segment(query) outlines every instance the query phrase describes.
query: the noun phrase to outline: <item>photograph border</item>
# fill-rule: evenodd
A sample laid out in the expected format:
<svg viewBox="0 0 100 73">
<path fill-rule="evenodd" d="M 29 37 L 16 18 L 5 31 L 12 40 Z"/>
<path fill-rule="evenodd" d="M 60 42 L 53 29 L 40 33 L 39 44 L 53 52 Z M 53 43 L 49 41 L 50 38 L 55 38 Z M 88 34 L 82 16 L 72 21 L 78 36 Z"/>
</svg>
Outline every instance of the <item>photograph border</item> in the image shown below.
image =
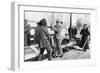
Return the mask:
<svg viewBox="0 0 100 73">
<path fill-rule="evenodd" d="M 11 69 L 15 71 L 24 70 L 28 70 L 26 69 L 31 66 L 26 66 L 27 67 L 22 66 L 21 62 L 19 61 L 21 61 L 20 56 L 21 58 L 20 49 L 20 42 L 21 44 L 20 39 L 20 6 L 24 6 L 26 7 L 29 6 L 38 7 L 42 8 L 40 7 L 47 8 L 53 8 L 57 9 L 55 8 L 60 9 L 58 8 L 63 9 L 61 8 L 65 9 L 67 8 L 70 9 L 83 9 L 84 11 L 84 9 L 88 10 L 92 10 L 95 16 L 94 21 L 95 24 L 91 24 L 94 25 L 96 24 L 95 20 L 96 21 L 95 17 L 96 19 L 96 13 L 95 15 L 96 11 L 96 8 L 94 7 L 88 7 L 87 5 L 86 9 L 84 6 L 80 6 L 81 8 L 76 7 L 78 6 L 74 6 L 72 5 L 71 7 L 67 6 L 66 7 L 52 6 L 46 6 L 38 5 L 34 5 L 30 3 L 29 4 L 17 2 L 13 2 L 11 6 L 12 10 L 10 11 L 12 12 L 11 23 L 12 27 L 11 25 L 12 33 L 11 31 L 12 35 L 12 43 L 11 47 L 12 45 L 11 52 L 11 56 L 12 54 L 11 59 Z M 85 60 L 81 60 L 79 61 L 83 61 L 81 64 L 79 64 L 81 67 L 82 64 L 83 63 L 83 65 L 86 64 L 87 66 L 87 62 L 90 62 L 90 61 L 92 62 L 88 64 L 94 64 L 95 64 L 96 60 L 95 58 L 97 56 L 93 56 L 95 57 L 92 59 L 93 60 L 87 61 L 87 59 L 85 63 L 84 61 Z M 76 67 L 77 65 L 78 64 L 75 62 L 80 62 L 75 60 L 74 61 L 74 62 L 68 60 L 68 63 L 72 64 L 71 63 L 76 63 L 75 65 Z M 49 65 L 49 66 L 54 68 L 53 65 L 50 65 L 51 64 L 57 63 L 59 62 L 51 62 L 53 63 L 49 62 L 48 62 L 46 63 L 50 63 Z M 63 62 L 65 61 L 58 61 L 62 64 L 59 65 L 63 66 L 65 64 Z M 35 69 L 34 66 L 35 63 L 33 63 L 32 69 Z M 73 66 L 73 65 L 67 65 L 69 66 L 65 65 L 64 67 Z M 41 61 L 42 65 L 46 64 L 43 62 L 42 62 Z M 36 70 L 38 68 L 38 69 L 42 69 L 40 68 L 37 67 Z M 37 63 L 39 63 L 39 64 L 38 65 L 40 64 L 41 63 L 40 62 L 38 62 Z M 47 66 L 48 65 L 44 66 L 47 67 Z M 95 55 L 95 50 L 94 53 Z"/>
</svg>

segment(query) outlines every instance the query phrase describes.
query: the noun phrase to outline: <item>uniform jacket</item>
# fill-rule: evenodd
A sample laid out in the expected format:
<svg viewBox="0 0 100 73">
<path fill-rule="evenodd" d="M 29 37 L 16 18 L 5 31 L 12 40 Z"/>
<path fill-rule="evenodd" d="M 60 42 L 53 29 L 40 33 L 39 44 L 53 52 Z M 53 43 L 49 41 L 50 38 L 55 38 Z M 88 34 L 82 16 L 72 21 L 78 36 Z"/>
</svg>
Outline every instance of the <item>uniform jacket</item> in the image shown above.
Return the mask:
<svg viewBox="0 0 100 73">
<path fill-rule="evenodd" d="M 56 25 L 54 29 L 55 33 L 57 39 L 62 39 L 62 37 L 61 32 L 63 28 L 62 24 L 57 24 L 59 25 Z"/>
</svg>

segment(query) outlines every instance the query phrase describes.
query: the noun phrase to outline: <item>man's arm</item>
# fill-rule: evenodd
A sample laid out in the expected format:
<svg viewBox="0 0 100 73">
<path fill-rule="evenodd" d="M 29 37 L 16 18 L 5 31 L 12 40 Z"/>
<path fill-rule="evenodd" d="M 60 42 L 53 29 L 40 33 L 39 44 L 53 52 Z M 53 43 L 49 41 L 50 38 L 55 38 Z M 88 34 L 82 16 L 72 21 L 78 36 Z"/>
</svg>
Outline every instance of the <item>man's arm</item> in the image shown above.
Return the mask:
<svg viewBox="0 0 100 73">
<path fill-rule="evenodd" d="M 47 26 L 44 30 L 45 33 L 48 38 L 49 39 L 50 39 L 50 35 L 48 31 Z"/>
<path fill-rule="evenodd" d="M 87 27 L 87 34 L 90 35 L 90 33 Z"/>
<path fill-rule="evenodd" d="M 81 34 L 83 34 L 83 28 L 80 33 Z"/>
</svg>

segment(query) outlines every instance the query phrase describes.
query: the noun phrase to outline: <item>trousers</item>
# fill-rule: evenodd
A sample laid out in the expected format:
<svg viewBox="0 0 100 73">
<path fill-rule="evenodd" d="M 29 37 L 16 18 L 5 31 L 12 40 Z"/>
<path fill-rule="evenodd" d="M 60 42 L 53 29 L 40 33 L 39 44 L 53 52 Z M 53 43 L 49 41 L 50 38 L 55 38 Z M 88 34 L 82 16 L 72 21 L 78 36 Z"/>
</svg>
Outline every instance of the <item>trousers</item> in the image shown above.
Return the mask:
<svg viewBox="0 0 100 73">
<path fill-rule="evenodd" d="M 44 48 L 40 48 L 40 53 L 38 59 L 40 62 L 42 59 L 42 57 L 45 50 L 47 51 L 47 56 L 48 60 L 52 60 L 52 51 L 50 47 L 42 47 Z"/>
</svg>

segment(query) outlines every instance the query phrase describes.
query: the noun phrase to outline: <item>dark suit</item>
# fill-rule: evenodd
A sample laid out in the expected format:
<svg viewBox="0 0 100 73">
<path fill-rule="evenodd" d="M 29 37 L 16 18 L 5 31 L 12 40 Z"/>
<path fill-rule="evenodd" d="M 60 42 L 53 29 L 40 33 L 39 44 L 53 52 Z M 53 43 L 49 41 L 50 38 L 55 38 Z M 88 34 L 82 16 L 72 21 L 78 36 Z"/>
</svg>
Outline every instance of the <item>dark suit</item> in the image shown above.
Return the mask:
<svg viewBox="0 0 100 73">
<path fill-rule="evenodd" d="M 29 24 L 25 24 L 24 27 L 24 42 L 25 40 L 24 45 L 26 46 L 30 46 L 30 25 Z"/>
<path fill-rule="evenodd" d="M 85 46 L 84 45 L 88 37 L 90 34 L 88 28 L 84 29 L 82 29 L 80 33 L 81 35 L 82 33 L 82 36 L 80 46 L 82 48 L 85 50 L 89 48 L 88 43 L 88 41 Z M 83 47 L 84 46 L 84 49 Z"/>
<path fill-rule="evenodd" d="M 70 39 L 75 39 L 75 35 L 77 34 L 77 29 L 75 28 L 68 28 L 69 35 Z"/>
<path fill-rule="evenodd" d="M 51 60 L 51 55 L 52 51 L 51 53 L 51 47 L 49 41 L 50 38 L 49 35 L 47 28 L 47 27 L 42 26 L 38 26 L 36 29 L 36 35 L 38 38 L 37 37 L 38 41 L 38 42 L 40 49 L 39 60 L 42 60 L 42 56 L 44 52 L 45 48 L 48 54 L 48 60 Z"/>
</svg>

